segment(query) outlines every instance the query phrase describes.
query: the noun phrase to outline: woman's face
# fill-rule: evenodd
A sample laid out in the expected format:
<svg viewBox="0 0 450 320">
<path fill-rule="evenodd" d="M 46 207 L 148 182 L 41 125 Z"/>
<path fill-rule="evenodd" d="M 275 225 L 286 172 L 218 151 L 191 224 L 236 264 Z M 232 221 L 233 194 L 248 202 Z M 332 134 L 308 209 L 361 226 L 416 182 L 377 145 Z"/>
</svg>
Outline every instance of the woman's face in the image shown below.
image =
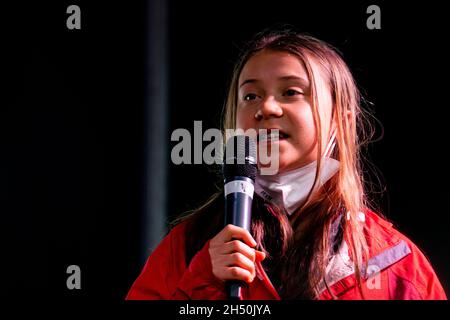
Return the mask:
<svg viewBox="0 0 450 320">
<path fill-rule="evenodd" d="M 279 144 L 279 173 L 301 167 L 317 159 L 317 141 L 312 106 L 312 99 L 310 91 L 310 80 L 303 64 L 299 58 L 287 52 L 264 50 L 254 55 L 245 65 L 240 75 L 238 85 L 237 128 L 245 130 L 254 129 L 258 132 L 261 129 L 279 129 L 280 137 L 279 141 L 270 141 Z M 321 119 L 323 144 L 327 141 L 332 108 L 330 90 L 320 75 L 320 71 L 317 65 L 311 60 L 311 65 L 315 76 L 319 115 Z"/>
</svg>

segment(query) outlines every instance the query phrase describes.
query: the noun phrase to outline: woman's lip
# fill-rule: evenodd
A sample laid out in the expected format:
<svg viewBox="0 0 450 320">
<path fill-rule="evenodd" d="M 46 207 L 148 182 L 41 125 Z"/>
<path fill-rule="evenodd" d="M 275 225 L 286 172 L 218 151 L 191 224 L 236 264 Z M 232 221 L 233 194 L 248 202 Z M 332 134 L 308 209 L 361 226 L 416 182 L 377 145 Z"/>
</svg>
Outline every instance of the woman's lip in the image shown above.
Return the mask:
<svg viewBox="0 0 450 320">
<path fill-rule="evenodd" d="M 271 133 L 273 131 L 278 131 L 279 134 L 282 134 L 287 135 L 287 134 L 283 129 L 277 128 L 259 128 L 258 130 L 259 132 L 263 131 L 262 132 L 266 131 L 267 133 Z"/>
<path fill-rule="evenodd" d="M 258 143 L 269 142 L 278 142 L 287 140 L 287 138 L 280 138 L 278 139 L 272 139 L 262 140 L 258 140 Z"/>
</svg>

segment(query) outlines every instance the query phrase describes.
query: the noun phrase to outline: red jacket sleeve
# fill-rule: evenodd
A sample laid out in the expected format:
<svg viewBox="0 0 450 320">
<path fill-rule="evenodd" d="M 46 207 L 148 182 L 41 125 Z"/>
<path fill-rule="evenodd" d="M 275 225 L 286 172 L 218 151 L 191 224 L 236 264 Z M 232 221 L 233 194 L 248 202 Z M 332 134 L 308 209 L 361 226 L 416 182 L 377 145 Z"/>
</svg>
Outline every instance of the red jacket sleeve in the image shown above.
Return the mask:
<svg viewBox="0 0 450 320">
<path fill-rule="evenodd" d="M 213 275 L 209 252 L 209 241 L 207 241 L 203 247 L 193 258 L 187 268 L 185 262 L 185 250 L 184 245 L 185 229 L 183 225 L 179 225 L 172 230 L 163 240 L 149 257 L 141 273 L 132 286 L 126 297 L 127 300 L 177 300 L 194 299 L 198 300 L 217 299 L 226 299 L 224 283 L 218 279 Z"/>
<path fill-rule="evenodd" d="M 402 300 L 447 300 L 446 294 L 439 280 L 428 259 L 418 247 L 412 242 L 408 238 L 404 237 L 412 251 L 402 262 L 394 265 L 391 269 L 389 276 L 389 285 L 391 293 L 391 299 Z"/>
</svg>

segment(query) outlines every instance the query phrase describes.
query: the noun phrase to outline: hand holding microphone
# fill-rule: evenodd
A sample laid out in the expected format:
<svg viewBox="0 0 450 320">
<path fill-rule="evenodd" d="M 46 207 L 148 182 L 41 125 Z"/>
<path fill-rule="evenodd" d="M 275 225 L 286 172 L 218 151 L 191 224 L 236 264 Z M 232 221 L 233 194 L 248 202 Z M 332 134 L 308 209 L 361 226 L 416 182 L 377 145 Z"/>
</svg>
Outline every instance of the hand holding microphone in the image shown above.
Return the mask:
<svg viewBox="0 0 450 320">
<path fill-rule="evenodd" d="M 256 274 L 254 264 L 257 260 L 261 261 L 265 258 L 265 254 L 261 251 L 254 249 L 256 243 L 248 231 L 243 228 L 229 224 L 210 241 L 209 254 L 210 252 L 213 273 L 217 278 L 224 281 L 231 280 L 236 280 L 241 282 L 250 283 L 253 281 Z"/>
<path fill-rule="evenodd" d="M 221 280 L 227 280 L 227 296 L 233 300 L 242 300 L 241 290 L 244 285 L 253 281 L 255 274 L 255 261 L 260 261 L 265 258 L 265 254 L 255 249 L 256 243 L 250 233 L 252 203 L 257 166 L 256 161 L 256 143 L 250 137 L 241 135 L 230 138 L 227 142 L 225 153 L 223 170 L 224 174 L 225 208 L 225 214 L 224 229 L 211 240 L 209 250 L 214 275 Z"/>
</svg>

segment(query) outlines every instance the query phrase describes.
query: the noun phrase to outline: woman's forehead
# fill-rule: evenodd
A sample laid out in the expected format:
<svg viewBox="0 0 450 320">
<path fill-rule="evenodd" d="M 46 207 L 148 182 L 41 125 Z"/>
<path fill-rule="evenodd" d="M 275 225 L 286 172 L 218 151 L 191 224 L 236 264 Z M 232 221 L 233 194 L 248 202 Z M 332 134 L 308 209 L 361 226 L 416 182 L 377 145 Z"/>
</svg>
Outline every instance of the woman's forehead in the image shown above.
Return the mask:
<svg viewBox="0 0 450 320">
<path fill-rule="evenodd" d="M 240 85 L 249 80 L 255 80 L 250 82 L 269 80 L 293 80 L 296 78 L 304 79 L 302 80 L 308 82 L 309 78 L 303 63 L 299 57 L 290 53 L 282 51 L 266 50 L 262 50 L 250 58 L 244 66 L 239 77 L 239 85 Z"/>
<path fill-rule="evenodd" d="M 311 71 L 311 75 L 312 79 L 310 78 L 304 63 L 300 57 L 289 52 L 264 49 L 250 58 L 244 66 L 240 74 L 238 84 L 238 90 L 245 87 L 247 84 L 262 85 L 266 83 L 272 84 L 275 81 L 293 83 L 302 87 L 306 90 L 311 89 L 311 82 L 314 82 L 315 94 L 318 98 L 319 104 L 328 105 L 331 103 L 331 92 L 328 77 L 324 76 L 324 72 L 322 64 L 318 62 L 316 58 L 305 53 L 305 58 Z"/>
</svg>

